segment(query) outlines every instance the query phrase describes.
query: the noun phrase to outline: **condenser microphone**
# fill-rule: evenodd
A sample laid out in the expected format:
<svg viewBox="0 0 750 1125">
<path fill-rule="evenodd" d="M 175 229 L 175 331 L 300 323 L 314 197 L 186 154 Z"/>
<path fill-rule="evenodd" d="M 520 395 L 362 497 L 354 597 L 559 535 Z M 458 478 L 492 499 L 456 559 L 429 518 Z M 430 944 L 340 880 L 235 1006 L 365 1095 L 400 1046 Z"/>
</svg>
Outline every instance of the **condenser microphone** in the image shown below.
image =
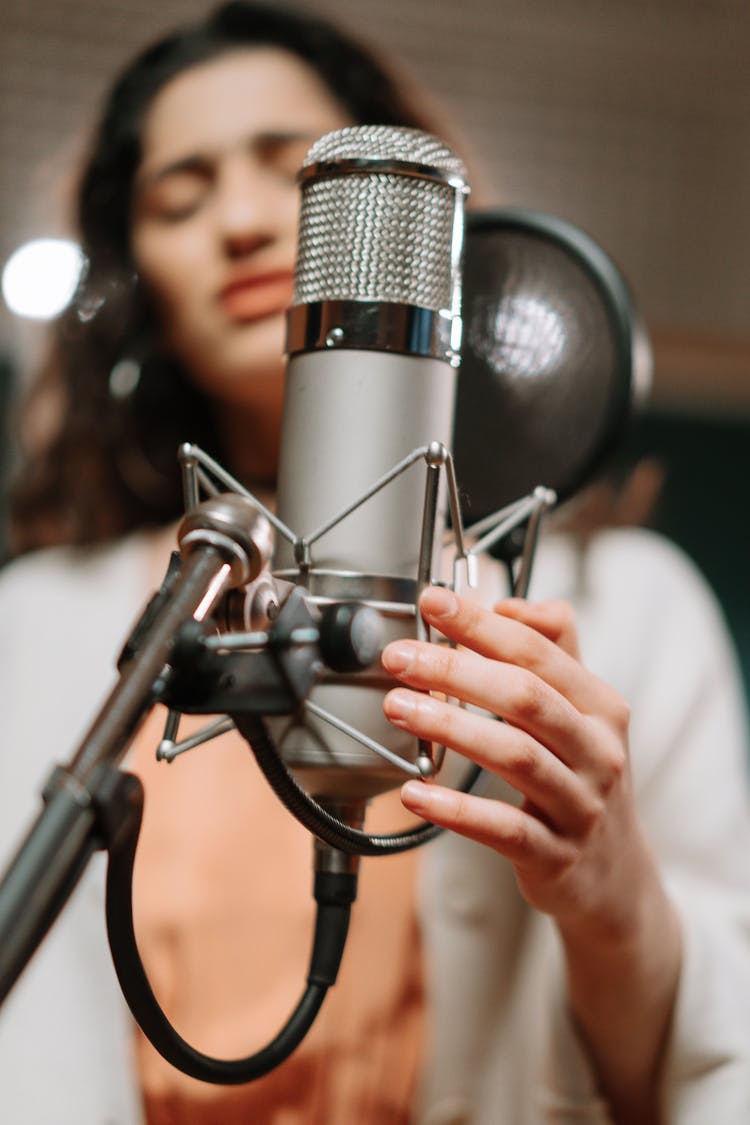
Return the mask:
<svg viewBox="0 0 750 1125">
<path fill-rule="evenodd" d="M 463 162 L 439 140 L 418 130 L 381 126 L 344 128 L 320 138 L 308 152 L 299 176 L 302 192 L 294 299 L 288 317 L 288 356 L 276 514 L 295 535 L 294 543 L 278 537 L 274 574 L 307 587 L 311 599 L 326 602 L 364 601 L 379 608 L 386 618 L 386 639 L 415 632 L 418 565 L 425 498 L 425 458 L 414 451 L 451 445 L 460 348 L 461 259 L 467 182 Z M 416 761 L 417 741 L 389 725 L 382 712 L 384 685 L 359 676 L 350 683 L 324 683 L 316 687 L 304 712 L 285 728 L 273 727 L 279 754 L 314 796 L 328 802 L 366 799 L 405 780 L 397 765 L 380 757 L 344 728 L 355 728 L 405 761 Z M 442 500 L 429 534 L 440 541 L 444 524 Z M 373 487 L 399 465 L 406 465 L 382 488 Z M 320 713 L 336 717 L 335 726 Z"/>
</svg>

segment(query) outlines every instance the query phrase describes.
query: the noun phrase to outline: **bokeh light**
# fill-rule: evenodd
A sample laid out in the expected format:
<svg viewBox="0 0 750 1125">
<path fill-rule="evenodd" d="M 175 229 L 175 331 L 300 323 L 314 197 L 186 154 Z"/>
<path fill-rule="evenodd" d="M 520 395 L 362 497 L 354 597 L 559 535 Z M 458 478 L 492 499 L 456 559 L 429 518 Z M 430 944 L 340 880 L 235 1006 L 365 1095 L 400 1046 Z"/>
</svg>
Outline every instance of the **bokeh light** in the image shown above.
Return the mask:
<svg viewBox="0 0 750 1125">
<path fill-rule="evenodd" d="M 70 240 L 42 237 L 23 244 L 9 258 L 2 272 L 2 294 L 8 308 L 18 316 L 41 320 L 53 319 L 66 308 L 73 296 L 84 264 L 84 256 L 79 246 Z"/>
</svg>

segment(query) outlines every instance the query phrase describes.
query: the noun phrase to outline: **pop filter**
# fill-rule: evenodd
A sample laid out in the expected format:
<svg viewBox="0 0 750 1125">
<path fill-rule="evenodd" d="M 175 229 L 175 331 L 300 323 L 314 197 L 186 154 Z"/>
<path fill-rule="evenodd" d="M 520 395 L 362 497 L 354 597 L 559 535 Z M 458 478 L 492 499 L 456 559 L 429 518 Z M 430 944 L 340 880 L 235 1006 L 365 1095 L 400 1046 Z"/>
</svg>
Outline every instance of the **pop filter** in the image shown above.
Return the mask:
<svg viewBox="0 0 750 1125">
<path fill-rule="evenodd" d="M 634 389 L 648 375 L 649 349 L 628 288 L 616 265 L 588 235 L 560 218 L 529 210 L 501 209 L 471 213 L 467 216 L 463 301 L 464 338 L 454 430 L 454 454 L 464 521 L 471 524 L 542 485 L 554 490 L 561 502 L 591 478 L 617 444 L 629 419 Z"/>
</svg>

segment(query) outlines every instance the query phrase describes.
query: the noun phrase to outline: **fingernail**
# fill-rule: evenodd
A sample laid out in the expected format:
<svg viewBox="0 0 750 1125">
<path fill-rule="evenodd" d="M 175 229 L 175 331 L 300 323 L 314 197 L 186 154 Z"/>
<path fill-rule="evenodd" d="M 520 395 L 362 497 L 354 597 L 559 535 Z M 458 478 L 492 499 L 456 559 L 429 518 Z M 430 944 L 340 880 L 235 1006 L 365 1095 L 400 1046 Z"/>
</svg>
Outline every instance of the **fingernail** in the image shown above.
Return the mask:
<svg viewBox="0 0 750 1125">
<path fill-rule="evenodd" d="M 424 782 L 416 781 L 408 781 L 401 787 L 401 794 L 402 802 L 412 811 L 418 813 L 424 811 L 429 805 L 429 797 L 430 795 Z"/>
<path fill-rule="evenodd" d="M 401 799 L 406 808 L 427 820 L 437 823 L 446 823 L 447 818 L 455 818 L 457 797 L 455 792 L 445 789 L 441 786 L 410 779 L 403 785 L 401 791 Z"/>
<path fill-rule="evenodd" d="M 394 690 L 387 695 L 385 700 L 387 716 L 391 721 L 406 720 L 413 716 L 416 710 L 416 703 L 412 695 L 404 691 Z"/>
<path fill-rule="evenodd" d="M 413 646 L 405 644 L 399 642 L 395 642 L 387 646 L 384 650 L 382 656 L 382 664 L 386 670 L 395 674 L 399 674 L 407 671 L 414 659 L 415 652 Z"/>
<path fill-rule="evenodd" d="M 431 617 L 442 618 L 453 616 L 458 612 L 458 600 L 453 592 L 443 587 L 437 586 L 429 586 L 423 591 L 420 601 L 420 607 L 423 612 L 428 613 Z"/>
</svg>

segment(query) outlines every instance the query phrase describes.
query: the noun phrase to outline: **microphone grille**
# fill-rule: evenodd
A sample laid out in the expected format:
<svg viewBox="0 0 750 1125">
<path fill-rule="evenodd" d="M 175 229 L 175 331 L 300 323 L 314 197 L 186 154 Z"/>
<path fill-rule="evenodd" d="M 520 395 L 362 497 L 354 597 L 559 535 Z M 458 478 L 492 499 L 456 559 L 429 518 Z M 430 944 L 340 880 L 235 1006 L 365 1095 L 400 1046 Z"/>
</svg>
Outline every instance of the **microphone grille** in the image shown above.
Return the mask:
<svg viewBox="0 0 750 1125">
<path fill-rule="evenodd" d="M 294 306 L 334 300 L 385 302 L 412 305 L 435 311 L 452 308 L 456 275 L 452 251 L 457 197 L 465 184 L 465 169 L 461 160 L 439 139 L 415 129 L 385 126 L 357 126 L 330 133 L 316 141 L 305 158 L 301 175 L 303 186 Z"/>
<path fill-rule="evenodd" d="M 445 175 L 456 175 L 465 178 L 465 168 L 461 159 L 438 138 L 414 128 L 374 125 L 343 128 L 325 135 L 316 140 L 306 154 L 302 167 L 306 168 L 316 164 L 349 160 L 361 160 L 372 161 L 393 160 L 432 167 Z"/>
</svg>

